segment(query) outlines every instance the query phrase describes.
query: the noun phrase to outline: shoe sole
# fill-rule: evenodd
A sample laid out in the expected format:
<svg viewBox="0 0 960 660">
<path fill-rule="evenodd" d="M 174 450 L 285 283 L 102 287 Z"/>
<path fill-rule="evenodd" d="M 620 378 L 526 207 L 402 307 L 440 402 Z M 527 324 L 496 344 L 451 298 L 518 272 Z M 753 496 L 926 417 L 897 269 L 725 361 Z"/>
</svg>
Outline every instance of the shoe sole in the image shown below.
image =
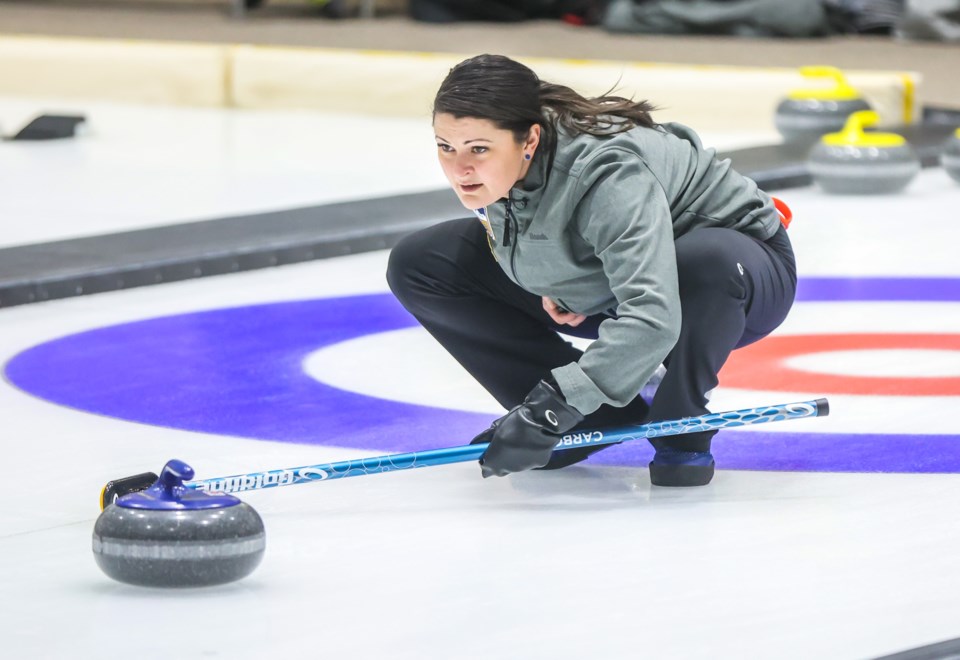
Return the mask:
<svg viewBox="0 0 960 660">
<path fill-rule="evenodd" d="M 690 487 L 701 486 L 709 484 L 715 474 L 715 466 L 713 462 L 706 466 L 659 464 L 651 462 L 649 466 L 651 483 L 656 486 L 669 487 Z"/>
</svg>

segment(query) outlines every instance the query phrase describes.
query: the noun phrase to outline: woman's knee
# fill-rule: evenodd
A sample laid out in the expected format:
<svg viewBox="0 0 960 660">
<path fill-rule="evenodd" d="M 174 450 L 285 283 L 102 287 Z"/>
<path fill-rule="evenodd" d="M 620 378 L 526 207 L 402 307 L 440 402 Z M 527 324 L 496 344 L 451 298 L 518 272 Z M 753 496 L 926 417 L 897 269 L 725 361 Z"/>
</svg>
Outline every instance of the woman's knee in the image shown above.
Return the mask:
<svg viewBox="0 0 960 660">
<path fill-rule="evenodd" d="M 392 248 L 388 258 L 386 274 L 388 285 L 393 293 L 402 300 L 403 296 L 408 292 L 411 281 L 414 279 L 418 266 L 423 260 L 427 248 L 420 231 L 406 236 Z"/>
<path fill-rule="evenodd" d="M 450 295 L 469 287 L 471 270 L 476 266 L 473 254 L 479 250 L 474 244 L 477 240 L 472 234 L 473 225 L 481 226 L 475 221 L 454 220 L 427 227 L 406 236 L 391 250 L 387 267 L 387 282 L 394 294 L 403 303 L 420 293 Z"/>
</svg>

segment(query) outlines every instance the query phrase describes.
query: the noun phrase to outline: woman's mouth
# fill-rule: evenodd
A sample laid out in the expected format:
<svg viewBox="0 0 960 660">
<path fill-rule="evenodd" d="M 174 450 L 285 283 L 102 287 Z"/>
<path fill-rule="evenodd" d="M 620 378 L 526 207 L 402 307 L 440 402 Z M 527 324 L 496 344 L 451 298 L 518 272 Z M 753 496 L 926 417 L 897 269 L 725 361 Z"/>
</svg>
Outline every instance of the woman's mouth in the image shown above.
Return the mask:
<svg viewBox="0 0 960 660">
<path fill-rule="evenodd" d="M 483 185 L 479 183 L 474 184 L 458 184 L 461 190 L 465 193 L 471 193 L 476 191 Z"/>
</svg>

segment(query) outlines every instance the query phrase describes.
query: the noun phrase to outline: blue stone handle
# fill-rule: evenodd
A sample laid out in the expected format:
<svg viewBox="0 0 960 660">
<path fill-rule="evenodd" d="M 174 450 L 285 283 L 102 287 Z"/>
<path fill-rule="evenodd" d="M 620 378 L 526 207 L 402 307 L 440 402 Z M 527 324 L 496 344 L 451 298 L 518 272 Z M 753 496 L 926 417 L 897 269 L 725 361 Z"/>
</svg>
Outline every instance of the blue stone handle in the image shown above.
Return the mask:
<svg viewBox="0 0 960 660">
<path fill-rule="evenodd" d="M 124 508 L 154 510 L 199 510 L 230 507 L 242 503 L 239 499 L 230 495 L 205 493 L 184 485 L 184 481 L 194 478 L 195 472 L 191 466 L 178 459 L 171 459 L 166 464 L 156 482 L 144 491 L 129 494 L 117 499 L 116 505 Z"/>
<path fill-rule="evenodd" d="M 163 468 L 157 482 L 147 490 L 156 497 L 166 501 L 180 501 L 188 489 L 183 486 L 183 482 L 193 479 L 195 472 L 191 466 L 178 459 L 170 459 Z"/>
</svg>

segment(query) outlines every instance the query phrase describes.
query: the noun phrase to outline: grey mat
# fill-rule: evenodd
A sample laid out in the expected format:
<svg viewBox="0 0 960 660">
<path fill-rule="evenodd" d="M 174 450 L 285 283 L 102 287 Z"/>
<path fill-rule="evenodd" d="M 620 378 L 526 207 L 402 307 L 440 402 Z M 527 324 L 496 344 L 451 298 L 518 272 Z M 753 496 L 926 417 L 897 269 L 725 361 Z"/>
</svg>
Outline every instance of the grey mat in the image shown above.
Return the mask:
<svg viewBox="0 0 960 660">
<path fill-rule="evenodd" d="M 876 660 L 960 660 L 960 639 L 955 639 L 909 650 L 873 659 Z"/>
<path fill-rule="evenodd" d="M 451 190 L 437 191 L 247 215 L 0 249 L 0 307 L 281 265 L 391 247 L 403 235 L 422 227 L 466 213 Z"/>
</svg>

